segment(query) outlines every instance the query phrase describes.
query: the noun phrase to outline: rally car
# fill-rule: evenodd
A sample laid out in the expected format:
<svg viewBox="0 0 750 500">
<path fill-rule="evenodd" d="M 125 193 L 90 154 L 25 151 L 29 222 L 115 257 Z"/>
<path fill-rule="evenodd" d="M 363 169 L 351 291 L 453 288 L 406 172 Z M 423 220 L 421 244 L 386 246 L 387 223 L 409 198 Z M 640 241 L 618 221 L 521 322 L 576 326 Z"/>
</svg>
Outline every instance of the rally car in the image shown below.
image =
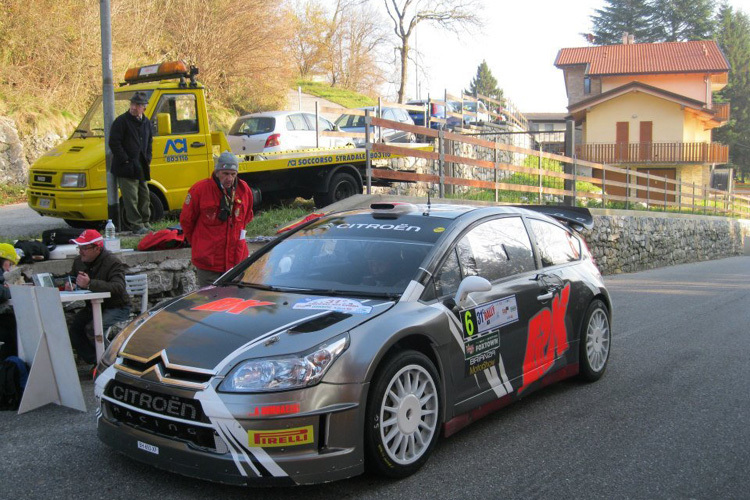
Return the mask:
<svg viewBox="0 0 750 500">
<path fill-rule="evenodd" d="M 349 477 L 370 469 L 385 476 L 404 477 L 417 471 L 428 459 L 440 435 L 449 436 L 472 421 L 551 382 L 576 375 L 588 381 L 598 380 L 607 368 L 611 338 L 611 302 L 593 258 L 577 229 L 592 226 L 592 216 L 584 209 L 553 207 L 482 207 L 382 203 L 365 210 L 335 213 L 308 221 L 270 243 L 211 285 L 143 314 L 116 337 L 99 363 L 95 389 L 99 404 L 98 435 L 104 443 L 133 458 L 170 471 L 218 482 L 251 485 L 320 483 Z"/>
</svg>

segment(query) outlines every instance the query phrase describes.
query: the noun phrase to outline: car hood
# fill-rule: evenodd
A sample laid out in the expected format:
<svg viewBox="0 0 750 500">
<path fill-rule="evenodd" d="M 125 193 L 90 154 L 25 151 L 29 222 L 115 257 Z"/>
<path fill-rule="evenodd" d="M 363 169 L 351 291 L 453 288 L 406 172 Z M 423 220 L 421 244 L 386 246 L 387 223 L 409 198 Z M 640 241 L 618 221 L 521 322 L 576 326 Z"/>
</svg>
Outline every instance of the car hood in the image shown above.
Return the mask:
<svg viewBox="0 0 750 500">
<path fill-rule="evenodd" d="M 125 342 L 120 352 L 130 358 L 149 360 L 162 353 L 171 364 L 219 372 L 226 363 L 253 349 L 257 345 L 263 345 L 262 351 L 245 357 L 273 356 L 302 351 L 313 347 L 337 334 L 348 331 L 388 310 L 395 303 L 390 300 L 283 293 L 233 287 L 212 287 L 198 291 L 172 303 L 154 314 L 137 328 Z M 276 336 L 280 337 L 273 342 L 262 342 Z"/>
</svg>

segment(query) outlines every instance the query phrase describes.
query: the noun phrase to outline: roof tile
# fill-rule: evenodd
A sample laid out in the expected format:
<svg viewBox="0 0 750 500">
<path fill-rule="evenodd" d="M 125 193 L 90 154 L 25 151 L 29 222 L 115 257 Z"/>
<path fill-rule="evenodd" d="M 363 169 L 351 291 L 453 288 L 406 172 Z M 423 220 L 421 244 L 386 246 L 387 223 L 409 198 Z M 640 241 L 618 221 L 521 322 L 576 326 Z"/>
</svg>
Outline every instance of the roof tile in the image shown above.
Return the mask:
<svg viewBox="0 0 750 500">
<path fill-rule="evenodd" d="M 572 65 L 589 64 L 588 75 L 641 74 L 707 72 L 726 72 L 730 69 L 727 60 L 715 41 L 702 41 L 626 44 L 560 49 L 554 64 L 558 67 Z"/>
</svg>

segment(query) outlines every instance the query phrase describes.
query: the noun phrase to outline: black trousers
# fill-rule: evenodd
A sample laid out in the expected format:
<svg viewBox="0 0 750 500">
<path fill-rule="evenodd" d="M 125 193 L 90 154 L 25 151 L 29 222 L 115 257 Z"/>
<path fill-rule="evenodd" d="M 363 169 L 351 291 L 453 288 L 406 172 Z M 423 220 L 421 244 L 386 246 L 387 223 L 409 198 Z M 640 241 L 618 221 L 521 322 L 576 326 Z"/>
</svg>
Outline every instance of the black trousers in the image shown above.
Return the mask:
<svg viewBox="0 0 750 500">
<path fill-rule="evenodd" d="M 87 363 L 92 364 L 96 363 L 96 353 L 94 341 L 93 323 L 93 312 L 91 307 L 84 307 L 77 312 L 74 317 L 69 328 L 69 332 L 71 345 L 81 359 Z M 104 333 L 106 334 L 107 329 L 114 324 L 128 319 L 130 311 L 129 307 L 124 308 L 108 309 L 102 309 L 102 320 Z"/>
<path fill-rule="evenodd" d="M 15 315 L 12 312 L 0 314 L 0 342 L 3 342 L 0 346 L 0 362 L 9 356 L 17 356 L 17 335 Z"/>
</svg>

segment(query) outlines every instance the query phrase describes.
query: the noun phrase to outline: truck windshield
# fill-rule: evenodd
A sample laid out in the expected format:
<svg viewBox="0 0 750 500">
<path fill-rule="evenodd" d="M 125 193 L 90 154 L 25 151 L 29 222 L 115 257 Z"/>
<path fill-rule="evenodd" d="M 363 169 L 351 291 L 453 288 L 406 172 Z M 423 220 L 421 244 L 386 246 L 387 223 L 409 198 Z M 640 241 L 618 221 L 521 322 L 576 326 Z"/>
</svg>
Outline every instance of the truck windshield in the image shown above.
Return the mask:
<svg viewBox="0 0 750 500">
<path fill-rule="evenodd" d="M 74 132 L 72 137 L 104 137 L 104 122 L 102 97 L 98 96 Z M 115 92 L 115 113 L 114 118 L 128 110 L 130 103 L 130 99 L 135 91 Z M 152 91 L 146 91 L 147 96 L 150 98 Z"/>
</svg>

